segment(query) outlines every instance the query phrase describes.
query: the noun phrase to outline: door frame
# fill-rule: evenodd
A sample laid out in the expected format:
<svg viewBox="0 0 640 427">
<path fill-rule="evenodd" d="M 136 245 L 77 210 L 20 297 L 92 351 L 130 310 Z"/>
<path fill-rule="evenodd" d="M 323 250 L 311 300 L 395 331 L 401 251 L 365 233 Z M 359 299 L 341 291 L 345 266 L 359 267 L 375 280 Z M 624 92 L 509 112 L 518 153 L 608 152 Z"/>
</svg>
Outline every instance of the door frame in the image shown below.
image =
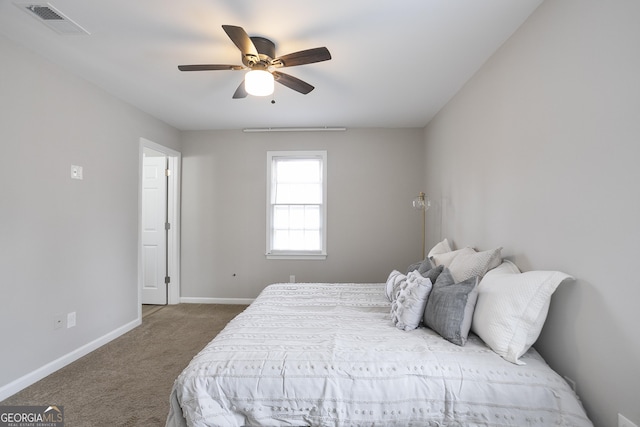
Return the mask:
<svg viewBox="0 0 640 427">
<path fill-rule="evenodd" d="M 170 281 L 168 291 L 168 304 L 178 304 L 180 300 L 180 199 L 181 153 L 141 137 L 139 145 L 139 169 L 138 192 L 138 296 L 138 317 L 141 318 L 142 292 L 142 187 L 144 148 L 148 148 L 163 153 L 167 158 L 170 172 L 167 185 L 167 197 L 168 203 L 167 220 L 171 225 L 167 238 L 167 269 L 169 273 Z"/>
<path fill-rule="evenodd" d="M 141 244 L 142 250 L 142 304 L 166 305 L 168 301 L 168 293 L 169 287 L 165 282 L 168 270 L 168 231 L 165 226 L 168 220 L 167 214 L 168 202 L 168 178 L 166 174 L 168 167 L 168 157 L 163 153 L 144 147 L 143 153 L 142 202 L 142 240 Z"/>
</svg>

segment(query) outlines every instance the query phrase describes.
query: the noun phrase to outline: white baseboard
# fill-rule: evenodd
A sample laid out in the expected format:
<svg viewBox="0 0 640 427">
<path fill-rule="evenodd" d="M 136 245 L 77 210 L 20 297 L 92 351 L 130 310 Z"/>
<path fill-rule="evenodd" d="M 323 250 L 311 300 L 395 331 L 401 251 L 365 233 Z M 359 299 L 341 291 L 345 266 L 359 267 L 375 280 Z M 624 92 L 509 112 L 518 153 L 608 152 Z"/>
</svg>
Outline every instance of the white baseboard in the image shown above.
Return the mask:
<svg viewBox="0 0 640 427">
<path fill-rule="evenodd" d="M 180 300 L 181 303 L 200 304 L 218 304 L 241 305 L 249 305 L 255 300 L 251 298 L 214 298 L 192 297 L 181 297 Z"/>
<path fill-rule="evenodd" d="M 139 318 L 81 347 L 19 378 L 6 385 L 0 387 L 0 401 L 5 399 L 31 385 L 82 357 L 133 329 L 141 324 L 141 319 Z"/>
</svg>

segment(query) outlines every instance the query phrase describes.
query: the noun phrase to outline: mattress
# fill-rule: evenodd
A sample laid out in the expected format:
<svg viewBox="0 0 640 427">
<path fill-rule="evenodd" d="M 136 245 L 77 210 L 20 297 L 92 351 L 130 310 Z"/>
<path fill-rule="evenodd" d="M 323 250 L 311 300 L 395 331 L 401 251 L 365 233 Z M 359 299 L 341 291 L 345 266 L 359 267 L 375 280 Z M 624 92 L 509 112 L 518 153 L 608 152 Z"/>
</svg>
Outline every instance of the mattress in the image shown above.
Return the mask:
<svg viewBox="0 0 640 427">
<path fill-rule="evenodd" d="M 473 333 L 463 348 L 443 339 L 430 329 L 422 327 L 408 332 L 397 329 L 390 322 L 390 304 L 384 293 L 384 284 L 275 284 L 267 287 L 247 309 L 239 315 L 195 357 L 175 381 L 171 394 L 167 426 L 537 426 L 592 426 L 575 394 L 565 381 L 551 369 L 533 348 L 520 359 L 527 364 L 521 367 L 506 361 L 487 347 Z"/>
</svg>

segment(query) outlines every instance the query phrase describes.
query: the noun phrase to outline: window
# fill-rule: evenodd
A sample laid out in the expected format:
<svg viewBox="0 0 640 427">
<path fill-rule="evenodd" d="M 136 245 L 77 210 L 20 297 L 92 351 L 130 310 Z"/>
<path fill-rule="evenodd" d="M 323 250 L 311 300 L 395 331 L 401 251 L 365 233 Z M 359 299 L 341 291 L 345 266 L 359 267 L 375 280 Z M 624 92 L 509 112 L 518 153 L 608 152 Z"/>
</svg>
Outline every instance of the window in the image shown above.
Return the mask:
<svg viewBox="0 0 640 427">
<path fill-rule="evenodd" d="M 310 259 L 326 259 L 326 151 L 268 151 L 267 156 L 267 258 Z"/>
</svg>

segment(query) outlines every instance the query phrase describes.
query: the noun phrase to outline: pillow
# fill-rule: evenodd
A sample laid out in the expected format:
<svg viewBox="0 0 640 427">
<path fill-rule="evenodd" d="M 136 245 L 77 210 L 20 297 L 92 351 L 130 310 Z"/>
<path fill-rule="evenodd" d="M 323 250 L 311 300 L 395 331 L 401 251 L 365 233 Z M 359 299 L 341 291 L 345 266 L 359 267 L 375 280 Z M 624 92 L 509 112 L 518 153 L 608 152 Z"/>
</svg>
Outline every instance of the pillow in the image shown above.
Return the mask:
<svg viewBox="0 0 640 427">
<path fill-rule="evenodd" d="M 429 279 L 433 285 L 437 280 L 439 276 L 442 272 L 444 268 L 443 266 L 438 266 L 430 269 L 423 273 L 421 273 L 422 276 Z"/>
<path fill-rule="evenodd" d="M 398 271 L 397 270 L 393 270 L 388 277 L 386 284 L 385 292 L 388 299 L 392 302 L 395 300 L 397 291 L 399 286 L 407 277 Z"/>
<path fill-rule="evenodd" d="M 472 320 L 477 297 L 478 277 L 473 277 L 456 284 L 449 269 L 445 268 L 436 281 L 428 299 L 423 319 L 425 324 L 447 340 L 462 347 L 466 343 Z"/>
<path fill-rule="evenodd" d="M 488 271 L 499 266 L 502 260 L 501 255 L 501 247 L 496 249 L 478 252 L 474 251 L 465 251 L 460 253 L 450 262 L 449 269 L 455 281 L 460 282 L 472 277 L 478 276 L 481 277 Z"/>
<path fill-rule="evenodd" d="M 412 271 L 416 271 L 424 277 L 429 277 L 434 284 L 435 280 L 442 270 L 440 267 L 436 272 L 432 272 L 433 268 L 439 268 L 432 266 L 431 261 L 427 258 L 421 262 L 413 264 L 407 269 L 407 274 Z M 436 276 L 434 277 L 427 276 L 430 272 Z"/>
<path fill-rule="evenodd" d="M 415 263 L 411 265 L 407 268 L 407 274 L 412 271 L 417 271 L 422 275 L 426 272 L 432 268 L 431 261 L 427 258 L 422 261 Z"/>
<path fill-rule="evenodd" d="M 470 247 L 466 247 L 455 251 L 444 252 L 446 253 L 435 254 L 430 257 L 431 262 L 434 266 L 441 265 L 448 268 L 451 263 L 458 255 L 463 254 L 474 254 L 475 250 Z"/>
<path fill-rule="evenodd" d="M 425 262 L 423 261 L 418 261 L 418 262 L 411 264 L 407 269 L 407 274 L 412 271 L 414 271 L 419 270 L 420 266 Z"/>
<path fill-rule="evenodd" d="M 478 299 L 473 319 L 472 330 L 495 352 L 511 363 L 524 365 L 519 359 L 533 344 L 539 336 L 547 316 L 551 297 L 561 282 L 572 277 L 564 273 L 555 271 L 532 271 L 520 273 L 515 264 L 504 260 L 501 265 L 485 275 L 478 288 Z"/>
<path fill-rule="evenodd" d="M 453 251 L 447 239 L 445 237 L 445 239 L 437 244 L 430 250 L 428 254 L 427 259 L 432 257 L 433 255 L 440 254 Z"/>
<path fill-rule="evenodd" d="M 405 281 L 400 284 L 397 294 L 397 297 L 391 305 L 391 320 L 397 328 L 407 331 L 412 330 L 417 328 L 422 320 L 428 296 L 432 288 L 432 283 L 430 279 L 422 277 L 416 270 L 408 274 Z"/>
<path fill-rule="evenodd" d="M 426 258 L 422 261 L 420 261 L 409 266 L 406 273 L 417 270 L 420 274 L 424 275 L 424 273 L 437 265 L 432 263 L 430 259 L 433 255 L 446 253 L 452 251 L 449 243 L 446 238 L 434 246 L 429 252 Z"/>
</svg>

